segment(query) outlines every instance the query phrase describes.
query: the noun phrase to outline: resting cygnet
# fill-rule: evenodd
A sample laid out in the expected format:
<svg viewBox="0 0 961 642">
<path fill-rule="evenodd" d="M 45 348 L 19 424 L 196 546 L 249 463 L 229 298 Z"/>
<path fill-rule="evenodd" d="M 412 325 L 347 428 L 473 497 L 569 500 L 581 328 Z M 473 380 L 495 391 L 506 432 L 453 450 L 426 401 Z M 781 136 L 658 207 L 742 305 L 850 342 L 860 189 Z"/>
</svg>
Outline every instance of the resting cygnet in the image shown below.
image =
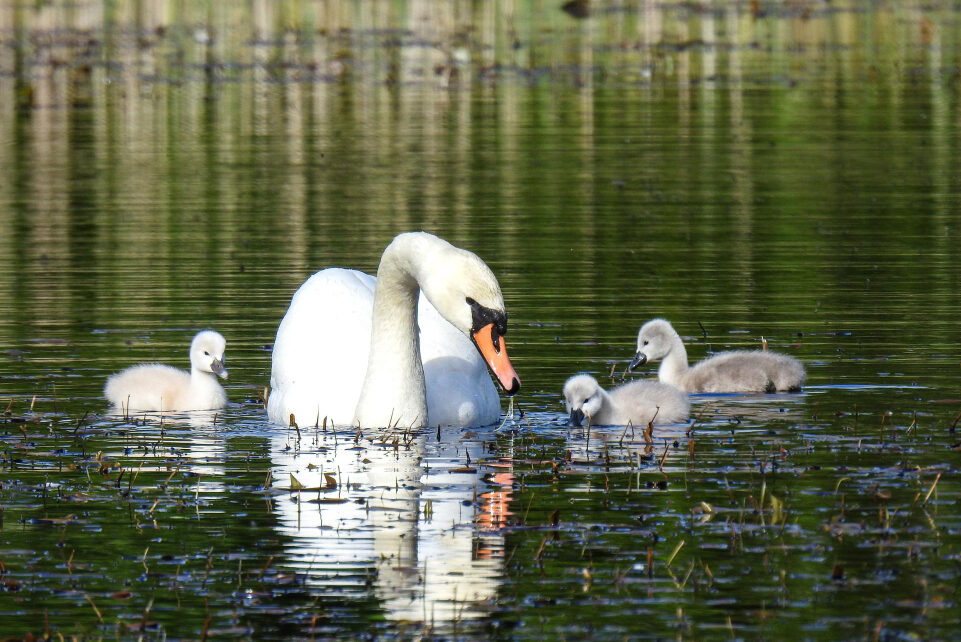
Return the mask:
<svg viewBox="0 0 961 642">
<path fill-rule="evenodd" d="M 709 393 L 799 391 L 805 379 L 804 367 L 797 359 L 783 354 L 766 351 L 730 351 L 720 353 L 689 368 L 685 347 L 680 337 L 668 321 L 661 319 L 654 319 L 641 326 L 637 342 L 637 352 L 629 366 L 631 370 L 650 361 L 662 360 L 658 373 L 659 380 L 689 392 Z"/>
<path fill-rule="evenodd" d="M 579 425 L 587 418 L 592 425 L 625 425 L 629 423 L 639 426 L 645 425 L 652 421 L 658 424 L 664 424 L 684 422 L 690 417 L 690 402 L 687 394 L 672 386 L 653 381 L 637 381 L 622 385 L 608 392 L 603 389 L 593 376 L 581 374 L 569 378 L 563 388 L 566 404 L 572 423 Z"/>
<path fill-rule="evenodd" d="M 109 377 L 104 388 L 104 395 L 115 408 L 124 411 L 180 411 L 221 409 L 227 404 L 227 395 L 215 376 L 226 379 L 228 374 L 224 367 L 225 338 L 213 330 L 204 330 L 195 335 L 190 348 L 191 373 L 167 365 L 150 363 L 133 366 Z"/>
</svg>

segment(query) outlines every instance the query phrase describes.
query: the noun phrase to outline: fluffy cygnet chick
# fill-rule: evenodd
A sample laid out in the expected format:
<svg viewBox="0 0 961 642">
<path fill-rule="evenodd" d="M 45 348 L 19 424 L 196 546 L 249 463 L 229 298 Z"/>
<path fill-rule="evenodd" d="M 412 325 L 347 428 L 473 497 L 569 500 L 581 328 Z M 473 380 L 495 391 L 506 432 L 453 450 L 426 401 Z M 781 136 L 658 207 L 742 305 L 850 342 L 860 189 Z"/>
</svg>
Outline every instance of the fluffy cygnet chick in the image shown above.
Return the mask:
<svg viewBox="0 0 961 642">
<path fill-rule="evenodd" d="M 705 393 L 798 391 L 805 381 L 805 370 L 800 361 L 787 355 L 768 351 L 733 351 L 723 352 L 704 360 L 689 369 L 686 351 L 682 340 L 669 322 L 663 319 L 654 319 L 644 324 L 639 331 L 636 354 L 629 366 L 631 370 L 650 361 L 662 360 L 657 376 L 661 382 L 673 385 L 685 391 Z"/>
<path fill-rule="evenodd" d="M 687 394 L 672 386 L 654 381 L 636 381 L 619 386 L 608 392 L 603 389 L 593 376 L 581 374 L 569 378 L 563 388 L 566 404 L 572 423 L 579 425 L 587 418 L 593 425 L 645 425 L 653 421 L 657 424 L 666 424 L 684 422 L 690 417 L 690 402 Z"/>
<path fill-rule="evenodd" d="M 190 348 L 191 373 L 167 365 L 150 363 L 133 366 L 109 377 L 104 388 L 104 395 L 115 409 L 128 412 L 143 411 L 181 411 L 221 409 L 227 404 L 227 395 L 217 379 L 217 375 L 225 379 L 229 376 L 224 366 L 225 338 L 216 331 L 204 330 L 195 335 Z"/>
</svg>

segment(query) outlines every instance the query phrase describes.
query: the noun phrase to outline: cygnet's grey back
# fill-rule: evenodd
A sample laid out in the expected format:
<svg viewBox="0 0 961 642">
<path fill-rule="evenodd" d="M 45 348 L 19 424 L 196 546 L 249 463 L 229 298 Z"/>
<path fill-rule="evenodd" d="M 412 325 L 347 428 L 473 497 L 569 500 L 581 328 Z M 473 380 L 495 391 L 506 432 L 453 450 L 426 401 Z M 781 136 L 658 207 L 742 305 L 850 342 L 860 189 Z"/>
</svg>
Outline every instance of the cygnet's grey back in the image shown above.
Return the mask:
<svg viewBox="0 0 961 642">
<path fill-rule="evenodd" d="M 682 423 L 690 418 L 690 400 L 688 394 L 672 385 L 648 380 L 641 380 L 622 385 L 610 391 L 609 397 L 625 415 L 629 416 L 635 425 L 647 424 L 653 419 L 656 424 Z"/>
<path fill-rule="evenodd" d="M 684 387 L 693 392 L 717 393 L 728 392 L 758 392 L 799 391 L 805 380 L 805 371 L 802 364 L 795 358 L 779 353 L 767 351 L 731 351 L 724 352 L 698 363 L 689 370 L 684 380 Z"/>
</svg>

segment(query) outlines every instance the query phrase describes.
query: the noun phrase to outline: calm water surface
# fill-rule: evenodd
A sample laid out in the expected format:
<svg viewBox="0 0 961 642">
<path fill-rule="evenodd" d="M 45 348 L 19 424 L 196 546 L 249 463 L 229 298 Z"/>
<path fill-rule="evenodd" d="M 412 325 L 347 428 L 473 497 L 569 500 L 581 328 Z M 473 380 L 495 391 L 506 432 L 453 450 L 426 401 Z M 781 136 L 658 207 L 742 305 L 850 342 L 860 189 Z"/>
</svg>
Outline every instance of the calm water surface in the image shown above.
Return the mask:
<svg viewBox="0 0 961 642">
<path fill-rule="evenodd" d="M 3 636 L 318 638 L 626 638 L 956 638 L 961 564 L 958 457 L 961 167 L 959 13 L 949 3 L 602 3 L 580 21 L 542 2 L 369 3 L 367 12 L 354 3 L 167 6 L 161 2 L 35 3 L 0 1 L 0 411 L 0 631 Z M 381 250 L 397 232 L 425 229 L 478 253 L 495 270 L 508 303 L 511 355 L 524 387 L 503 427 L 413 433 L 267 425 L 260 396 L 269 379 L 271 343 L 292 293 L 310 273 L 333 264 L 375 271 Z M 695 360 L 723 349 L 768 345 L 804 360 L 809 382 L 801 394 L 695 396 L 692 424 L 657 429 L 650 444 L 638 429 L 568 426 L 559 393 L 566 377 L 585 370 L 609 385 L 621 381 L 640 323 L 656 315 L 673 320 Z M 186 367 L 189 338 L 205 326 L 227 336 L 230 405 L 223 413 L 125 419 L 109 415 L 101 393 L 106 376 L 133 363 L 157 360 Z"/>
</svg>

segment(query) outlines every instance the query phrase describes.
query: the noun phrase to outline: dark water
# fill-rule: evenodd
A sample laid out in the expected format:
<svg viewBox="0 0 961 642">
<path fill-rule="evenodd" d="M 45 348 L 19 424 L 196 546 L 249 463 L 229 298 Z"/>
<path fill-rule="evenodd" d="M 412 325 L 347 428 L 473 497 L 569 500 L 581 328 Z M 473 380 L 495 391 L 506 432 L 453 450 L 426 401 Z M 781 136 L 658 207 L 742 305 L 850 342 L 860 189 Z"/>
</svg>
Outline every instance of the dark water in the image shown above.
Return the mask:
<svg viewBox="0 0 961 642">
<path fill-rule="evenodd" d="M 159 3 L 6 3 L 0 9 L 0 411 L 0 634 L 101 637 L 412 637 L 956 638 L 961 565 L 958 454 L 961 192 L 958 12 L 950 4 L 818 3 L 611 3 L 579 21 L 542 2 L 372 4 L 369 15 L 349 3 L 181 7 L 167 15 Z M 258 397 L 270 377 L 270 344 L 292 293 L 311 272 L 334 264 L 375 271 L 381 250 L 397 232 L 428 230 L 479 254 L 495 270 L 508 304 L 512 360 L 525 386 L 504 429 L 388 434 L 269 426 Z M 641 322 L 658 315 L 673 320 L 694 360 L 723 349 L 768 345 L 804 360 L 809 383 L 799 395 L 695 396 L 693 425 L 658 428 L 650 445 L 638 430 L 568 427 L 559 395 L 564 379 L 580 370 L 620 380 Z M 227 336 L 230 407 L 217 415 L 127 421 L 106 415 L 105 376 L 136 362 L 158 360 L 185 367 L 188 341 L 203 326 Z"/>
</svg>

